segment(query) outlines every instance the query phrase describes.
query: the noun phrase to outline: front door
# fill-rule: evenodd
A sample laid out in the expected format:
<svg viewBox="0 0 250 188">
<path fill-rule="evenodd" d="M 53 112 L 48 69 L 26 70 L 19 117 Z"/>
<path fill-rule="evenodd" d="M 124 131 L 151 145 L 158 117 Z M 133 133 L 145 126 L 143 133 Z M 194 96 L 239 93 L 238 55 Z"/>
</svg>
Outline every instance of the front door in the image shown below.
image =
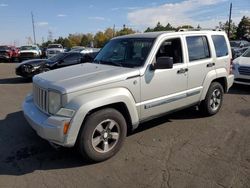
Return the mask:
<svg viewBox="0 0 250 188">
<path fill-rule="evenodd" d="M 153 70 L 148 67 L 145 73 L 141 78 L 141 101 L 140 105 L 141 113 L 141 120 L 147 119 L 165 112 L 167 112 L 185 105 L 185 94 L 187 87 L 187 73 L 188 71 L 186 62 L 184 61 L 182 39 L 178 38 L 169 38 L 162 41 L 154 58 L 152 64 L 156 62 L 157 58 L 165 56 L 173 58 L 174 64 L 172 69 Z"/>
</svg>

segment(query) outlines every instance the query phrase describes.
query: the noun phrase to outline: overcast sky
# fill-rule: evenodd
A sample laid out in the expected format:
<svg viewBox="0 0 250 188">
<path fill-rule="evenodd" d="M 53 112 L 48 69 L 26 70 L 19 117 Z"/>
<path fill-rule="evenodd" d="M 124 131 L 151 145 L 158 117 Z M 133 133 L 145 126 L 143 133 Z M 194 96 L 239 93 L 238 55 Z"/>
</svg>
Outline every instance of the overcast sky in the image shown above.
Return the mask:
<svg viewBox="0 0 250 188">
<path fill-rule="evenodd" d="M 34 16 L 37 40 L 40 43 L 42 39 L 47 40 L 49 29 L 52 33 L 54 38 L 61 36 L 65 37 L 70 33 L 85 33 L 89 32 L 93 33 L 104 30 L 108 27 L 113 27 L 114 23 L 119 30 L 124 24 L 138 31 L 143 31 L 148 27 L 154 27 L 159 20 L 165 26 L 168 22 L 174 26 L 186 25 L 188 24 L 196 27 L 198 24 L 203 28 L 213 28 L 218 25 L 218 22 L 225 22 L 228 18 L 230 1 L 233 3 L 233 7 L 232 18 L 234 22 L 238 23 L 243 15 L 250 17 L 250 0 L 233 0 L 231 1 L 225 0 L 162 0 L 87 0 L 36 0 L 0 0 L 0 44 L 14 44 L 21 45 L 26 43 L 28 37 L 32 37 L 31 10 Z"/>
</svg>

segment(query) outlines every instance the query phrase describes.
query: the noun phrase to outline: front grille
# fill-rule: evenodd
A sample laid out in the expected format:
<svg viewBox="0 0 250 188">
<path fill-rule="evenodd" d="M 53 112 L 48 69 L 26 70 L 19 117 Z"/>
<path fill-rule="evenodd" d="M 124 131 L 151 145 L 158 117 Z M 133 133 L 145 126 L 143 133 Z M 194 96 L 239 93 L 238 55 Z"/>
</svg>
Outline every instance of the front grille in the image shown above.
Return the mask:
<svg viewBox="0 0 250 188">
<path fill-rule="evenodd" d="M 47 54 L 59 54 L 60 52 L 61 51 L 53 50 L 55 51 L 51 50 L 47 52 L 49 53 Z"/>
<path fill-rule="evenodd" d="M 34 53 L 26 52 L 22 52 L 24 53 L 20 53 L 20 57 L 34 57 L 36 55 Z"/>
<path fill-rule="evenodd" d="M 49 54 L 56 54 L 56 51 L 48 51 Z"/>
<path fill-rule="evenodd" d="M 9 54 L 6 52 L 0 52 L 0 55 L 7 56 Z"/>
<path fill-rule="evenodd" d="M 250 76 L 250 67 L 242 66 L 241 65 L 238 69 L 239 73 L 242 75 L 246 75 Z"/>
<path fill-rule="evenodd" d="M 46 113 L 48 113 L 48 94 L 47 90 L 44 89 L 34 84 L 33 85 L 33 97 L 35 105 L 41 110 Z"/>
</svg>

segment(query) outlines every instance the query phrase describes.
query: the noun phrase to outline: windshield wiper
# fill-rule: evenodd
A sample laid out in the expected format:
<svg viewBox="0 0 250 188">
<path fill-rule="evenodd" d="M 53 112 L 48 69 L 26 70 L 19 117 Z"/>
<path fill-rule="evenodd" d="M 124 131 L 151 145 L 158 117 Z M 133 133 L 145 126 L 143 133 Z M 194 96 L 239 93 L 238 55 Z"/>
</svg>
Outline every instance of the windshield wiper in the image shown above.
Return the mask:
<svg viewBox="0 0 250 188">
<path fill-rule="evenodd" d="M 122 64 L 118 62 L 109 61 L 99 60 L 95 60 L 94 63 L 103 64 L 108 64 L 122 67 Z"/>
</svg>

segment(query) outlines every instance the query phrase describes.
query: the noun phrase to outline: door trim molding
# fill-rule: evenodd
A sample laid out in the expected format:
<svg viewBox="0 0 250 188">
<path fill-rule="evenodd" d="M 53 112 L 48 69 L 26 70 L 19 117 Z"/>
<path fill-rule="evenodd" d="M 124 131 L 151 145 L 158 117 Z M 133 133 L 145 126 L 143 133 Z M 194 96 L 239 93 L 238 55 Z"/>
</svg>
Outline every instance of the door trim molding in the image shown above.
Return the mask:
<svg viewBox="0 0 250 188">
<path fill-rule="evenodd" d="M 166 96 L 157 98 L 144 101 L 140 103 L 136 103 L 136 107 L 144 105 L 144 109 L 148 109 L 159 106 L 173 102 L 189 97 L 200 94 L 202 90 L 203 87 L 198 87 L 196 88 L 184 91 L 174 94 L 173 94 Z"/>
</svg>

